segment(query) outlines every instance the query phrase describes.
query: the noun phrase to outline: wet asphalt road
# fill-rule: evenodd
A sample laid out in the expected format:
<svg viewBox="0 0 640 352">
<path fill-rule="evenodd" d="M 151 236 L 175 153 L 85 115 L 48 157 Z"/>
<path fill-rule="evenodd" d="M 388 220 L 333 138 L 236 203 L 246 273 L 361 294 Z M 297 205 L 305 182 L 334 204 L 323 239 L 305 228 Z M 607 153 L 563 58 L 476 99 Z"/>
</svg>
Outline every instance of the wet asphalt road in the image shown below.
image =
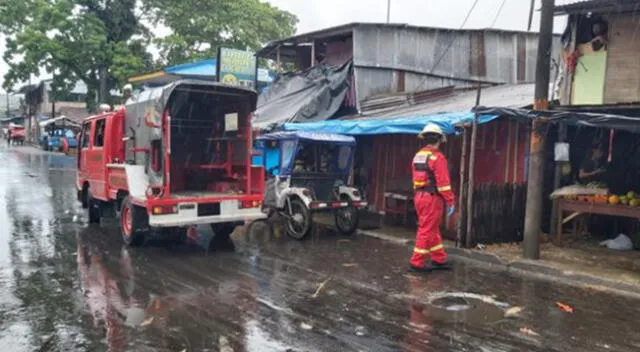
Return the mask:
<svg viewBox="0 0 640 352">
<path fill-rule="evenodd" d="M 407 275 L 405 269 L 410 249 L 360 236 L 347 238 L 323 232 L 302 243 L 258 228 L 247 235 L 240 230 L 234 235 L 235 249 L 219 249 L 207 254 L 196 244 L 178 246 L 159 240 L 143 248 L 124 248 L 114 220 L 87 228 L 85 214 L 74 199 L 74 159 L 25 147 L 0 148 L 0 153 L 0 346 L 7 351 L 482 351 L 640 351 L 640 302 L 603 293 L 521 278 L 457 263 L 452 272 L 439 272 L 426 277 Z M 574 307 L 574 313 L 567 313 L 555 307 L 558 300 Z M 505 312 L 523 309 L 518 316 L 505 317 Z"/>
</svg>

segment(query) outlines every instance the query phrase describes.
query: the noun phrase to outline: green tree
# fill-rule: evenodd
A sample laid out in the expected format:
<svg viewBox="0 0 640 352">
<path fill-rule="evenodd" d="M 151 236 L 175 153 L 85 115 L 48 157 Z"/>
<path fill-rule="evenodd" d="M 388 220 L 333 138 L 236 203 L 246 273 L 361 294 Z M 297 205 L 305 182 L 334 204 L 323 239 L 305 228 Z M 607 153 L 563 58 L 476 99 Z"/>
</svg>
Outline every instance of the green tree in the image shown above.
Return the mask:
<svg viewBox="0 0 640 352">
<path fill-rule="evenodd" d="M 259 0 L 143 0 L 144 10 L 156 25 L 161 24 L 171 29 L 172 33 L 165 37 L 155 39 L 155 43 L 159 46 L 162 63 L 169 65 L 182 63 L 197 59 L 215 57 L 217 48 L 222 47 L 257 50 L 270 41 L 293 35 L 295 31 L 298 20 L 296 16 Z"/>
<path fill-rule="evenodd" d="M 89 89 L 87 103 L 94 106 L 96 93 L 100 102 L 111 102 L 109 91 L 123 84 L 129 75 L 150 68 L 152 64 L 152 56 L 145 51 L 147 41 L 143 35 L 146 31 L 135 14 L 136 0 L 1 0 L 0 5 L 0 30 L 6 37 L 6 50 L 4 60 L 9 66 L 9 71 L 4 78 L 3 88 L 11 90 L 13 86 L 45 71 L 54 75 L 54 85 L 57 92 L 65 92 L 78 80 L 84 81 Z"/>
</svg>

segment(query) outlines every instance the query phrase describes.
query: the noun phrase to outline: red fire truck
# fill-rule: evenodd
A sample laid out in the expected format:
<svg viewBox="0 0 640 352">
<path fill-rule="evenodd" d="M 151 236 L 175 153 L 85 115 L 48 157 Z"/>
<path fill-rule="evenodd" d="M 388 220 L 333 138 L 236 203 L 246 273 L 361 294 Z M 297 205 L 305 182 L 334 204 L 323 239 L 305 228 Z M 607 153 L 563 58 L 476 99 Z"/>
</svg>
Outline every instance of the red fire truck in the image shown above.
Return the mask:
<svg viewBox="0 0 640 352">
<path fill-rule="evenodd" d="M 83 124 L 79 142 L 77 181 L 78 200 L 88 209 L 90 223 L 99 223 L 102 215 L 119 213 L 121 231 L 124 242 L 130 245 L 142 245 L 150 233 L 166 233 L 186 239 L 186 229 L 196 224 L 211 224 L 217 240 L 227 240 L 237 223 L 266 217 L 261 211 L 264 187 L 264 171 L 262 167 L 251 165 L 252 150 L 251 117 L 256 105 L 257 93 L 250 89 L 223 85 L 219 83 L 193 80 L 179 80 L 166 86 L 145 90 L 120 110 L 87 118 Z"/>
</svg>

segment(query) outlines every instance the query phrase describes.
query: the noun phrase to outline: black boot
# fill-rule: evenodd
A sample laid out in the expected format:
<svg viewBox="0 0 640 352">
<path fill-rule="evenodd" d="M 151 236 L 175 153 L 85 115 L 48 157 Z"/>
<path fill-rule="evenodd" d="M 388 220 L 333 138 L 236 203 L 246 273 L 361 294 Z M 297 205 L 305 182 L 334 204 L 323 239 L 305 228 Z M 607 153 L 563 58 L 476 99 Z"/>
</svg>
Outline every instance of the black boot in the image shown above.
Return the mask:
<svg viewBox="0 0 640 352">
<path fill-rule="evenodd" d="M 424 266 L 420 267 L 416 267 L 412 265 L 409 265 L 408 271 L 414 273 L 419 273 L 424 274 L 430 272 L 430 270 L 429 268 Z"/>
<path fill-rule="evenodd" d="M 430 265 L 430 270 L 451 270 L 452 268 L 451 264 L 447 263 L 448 262 L 443 263 L 439 263 L 432 261 Z"/>
</svg>

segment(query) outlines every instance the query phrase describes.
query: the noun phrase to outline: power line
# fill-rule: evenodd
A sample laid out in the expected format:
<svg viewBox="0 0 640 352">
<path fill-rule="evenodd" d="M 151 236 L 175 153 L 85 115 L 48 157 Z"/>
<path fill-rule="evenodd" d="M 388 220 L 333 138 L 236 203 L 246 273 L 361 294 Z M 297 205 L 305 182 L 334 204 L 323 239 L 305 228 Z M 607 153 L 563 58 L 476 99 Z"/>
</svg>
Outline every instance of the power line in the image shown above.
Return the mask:
<svg viewBox="0 0 640 352">
<path fill-rule="evenodd" d="M 498 18 L 501 13 L 506 2 L 506 0 L 503 0 L 492 22 L 489 28 L 493 28 Z"/>
<path fill-rule="evenodd" d="M 433 73 L 436 68 L 437 68 L 441 61 L 448 52 L 455 40 L 455 34 L 454 36 L 447 46 L 444 51 L 439 57 L 429 72 L 429 73 Z M 480 0 L 475 0 L 471 7 L 468 11 L 459 29 L 460 31 L 465 26 L 472 13 L 479 1 Z M 425 76 L 415 90 L 418 91 L 426 81 L 428 76 Z"/>
</svg>

